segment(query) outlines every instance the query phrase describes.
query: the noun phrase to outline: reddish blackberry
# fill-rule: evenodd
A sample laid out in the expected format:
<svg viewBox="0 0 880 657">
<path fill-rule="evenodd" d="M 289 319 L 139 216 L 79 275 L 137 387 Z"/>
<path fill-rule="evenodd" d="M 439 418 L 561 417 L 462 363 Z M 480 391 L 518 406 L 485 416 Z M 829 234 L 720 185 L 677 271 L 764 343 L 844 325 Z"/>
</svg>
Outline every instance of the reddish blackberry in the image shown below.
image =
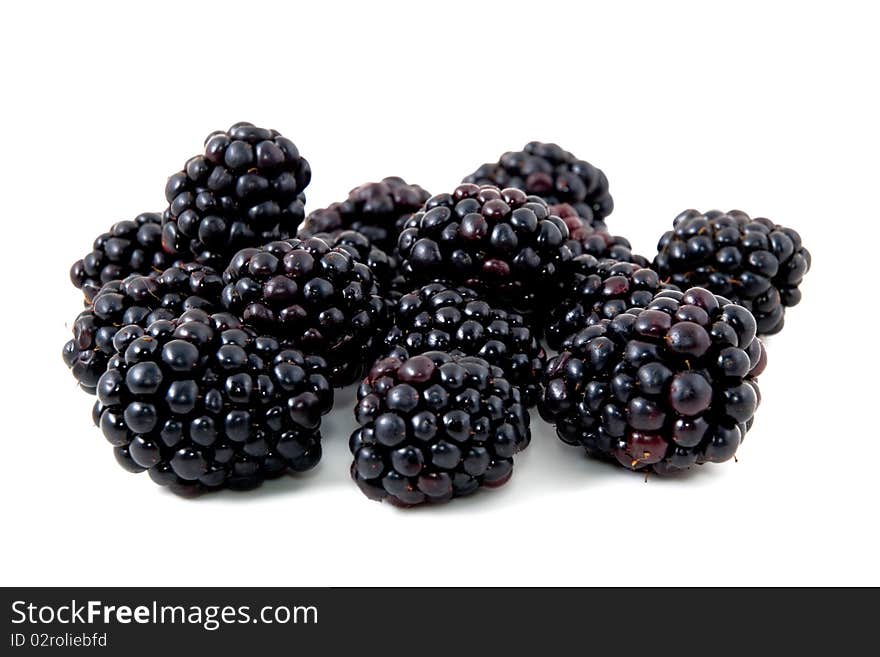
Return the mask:
<svg viewBox="0 0 880 657">
<path fill-rule="evenodd" d="M 484 164 L 462 182 L 494 185 L 501 188 L 514 187 L 529 194 L 541 196 L 550 204 L 568 203 L 595 228 L 604 229 L 604 219 L 613 211 L 613 200 L 609 192 L 608 180 L 603 172 L 587 162 L 580 160 L 554 143 L 543 143 L 534 141 L 527 144 L 522 151 L 504 153 L 498 162 Z"/>
<path fill-rule="evenodd" d="M 623 262 L 631 262 L 646 268 L 650 265 L 648 259 L 641 255 L 633 254 L 631 244 L 625 237 L 612 235 L 605 230 L 594 227 L 587 220 L 583 219 L 570 204 L 558 204 L 550 207 L 551 212 L 559 217 L 565 222 L 570 234 L 570 239 L 567 244 L 573 256 L 588 254 L 598 259 L 611 259 Z"/>
<path fill-rule="evenodd" d="M 524 402 L 528 407 L 537 403 L 546 356 L 536 337 L 520 315 L 493 306 L 480 298 L 474 290 L 464 287 L 451 287 L 443 283 L 432 283 L 403 296 L 398 300 L 392 319 L 392 326 L 385 336 L 383 354 L 404 360 L 427 351 L 440 351 L 482 358 L 492 365 L 500 367 L 506 379 L 521 390 Z"/>
<path fill-rule="evenodd" d="M 398 235 L 413 212 L 418 211 L 431 195 L 418 185 L 410 185 L 400 177 L 388 177 L 377 183 L 366 183 L 352 190 L 345 201 L 332 204 L 326 208 L 313 211 L 307 217 L 298 234 L 301 237 L 309 237 L 319 233 L 326 233 L 344 229 L 348 229 L 363 233 L 379 248 L 390 254 L 395 250 Z"/>
<path fill-rule="evenodd" d="M 190 309 L 200 309 L 210 312 L 218 309 L 223 284 L 220 275 L 209 267 L 196 264 L 171 266 L 158 276 L 132 275 L 123 280 L 109 282 L 101 288 L 89 306 L 74 321 L 73 338 L 64 345 L 63 358 L 84 391 L 93 394 L 99 378 L 104 373 L 109 358 L 114 353 L 113 340 L 119 328 L 133 323 L 143 328 L 160 319 L 172 319 Z"/>
<path fill-rule="evenodd" d="M 91 301 L 102 285 L 111 281 L 123 279 L 132 274 L 147 274 L 162 271 L 171 264 L 172 258 L 163 251 L 161 241 L 162 234 L 161 223 L 161 215 L 157 213 L 143 213 L 131 220 L 120 221 L 112 225 L 109 230 L 96 238 L 91 252 L 73 264 L 70 270 L 70 279 L 74 286 L 84 292 L 87 301 Z"/>
<path fill-rule="evenodd" d="M 630 263 L 607 259 L 599 260 L 590 255 L 581 255 L 571 260 L 566 266 L 568 285 L 565 299 L 551 311 L 545 327 L 545 337 L 550 347 L 558 350 L 565 339 L 601 319 L 610 319 L 632 307 L 642 308 L 648 305 L 661 289 L 678 289 L 673 286 L 663 285 L 655 271 Z"/>
<path fill-rule="evenodd" d="M 811 265 L 811 254 L 802 245 L 800 236 L 795 230 L 777 225 L 765 218 L 752 219 L 743 212 L 736 210 L 725 213 L 715 210 L 705 213 L 688 209 L 675 218 L 673 230 L 663 234 L 653 266 L 661 275 L 680 287 L 701 286 L 735 301 L 750 309 L 756 318 L 759 335 L 777 334 L 783 327 L 785 308 L 796 305 L 802 299 L 798 287 Z"/>
<path fill-rule="evenodd" d="M 377 361 L 359 389 L 355 415 L 360 427 L 351 435 L 350 446 L 354 459 L 351 469 L 352 477 L 367 497 L 376 500 L 386 499 L 401 506 L 441 502 L 471 493 L 481 486 L 495 487 L 505 483 L 512 474 L 513 456 L 527 446 L 530 439 L 528 414 L 520 400 L 520 391 L 505 379 L 500 369 L 479 358 L 451 355 L 440 352 L 427 352 L 404 361 L 393 357 Z"/>
<path fill-rule="evenodd" d="M 562 352 L 548 363 L 540 412 L 547 421 L 555 424 L 558 437 L 568 444 L 583 446 L 589 455 L 618 461 L 623 467 L 667 473 L 689 468 L 693 464 L 730 460 L 751 425 L 760 398 L 755 379 L 767 364 L 764 349 L 756 334 L 755 319 L 747 310 L 699 287 L 684 291 L 662 290 L 645 309 L 631 309 L 610 319 L 604 319 L 567 339 Z"/>
<path fill-rule="evenodd" d="M 221 268 L 237 250 L 292 236 L 304 216 L 304 191 L 311 178 L 309 165 L 292 142 L 275 131 L 257 127 L 249 123 L 237 123 L 226 132 L 215 132 L 206 137 L 204 154 L 190 158 L 183 170 L 168 178 L 165 192 L 169 207 L 164 213 L 162 241 L 166 251 Z"/>
<path fill-rule="evenodd" d="M 155 482 L 185 493 L 222 487 L 250 488 L 287 470 L 302 471 L 313 467 L 321 457 L 319 423 L 332 404 L 332 393 L 323 359 L 286 348 L 272 337 L 253 337 L 232 314 L 209 315 L 202 310 L 190 310 L 175 320 L 158 320 L 145 329 L 130 325 L 116 335 L 116 352 L 98 383 L 97 421 L 122 467 L 133 472 L 147 470 Z"/>
<path fill-rule="evenodd" d="M 225 287 L 222 294 L 223 305 L 259 331 L 287 340 L 305 352 L 319 354 L 329 361 L 333 384 L 340 386 L 357 380 L 372 360 L 387 318 L 386 300 L 382 297 L 369 267 L 352 256 L 351 250 L 341 247 L 332 247 L 319 238 L 294 239 L 240 251 L 232 260 L 224 275 Z"/>
<path fill-rule="evenodd" d="M 566 243 L 569 237 L 566 225 L 560 218 L 552 214 L 543 200 L 512 188 L 501 190 L 496 187 L 462 184 L 451 194 L 437 195 L 428 200 L 424 209 L 411 217 L 399 239 L 402 274 L 412 283 L 446 280 L 471 287 L 490 301 L 515 310 L 526 316 L 552 305 L 561 293 L 563 283 L 562 266 L 572 255 Z"/>
</svg>

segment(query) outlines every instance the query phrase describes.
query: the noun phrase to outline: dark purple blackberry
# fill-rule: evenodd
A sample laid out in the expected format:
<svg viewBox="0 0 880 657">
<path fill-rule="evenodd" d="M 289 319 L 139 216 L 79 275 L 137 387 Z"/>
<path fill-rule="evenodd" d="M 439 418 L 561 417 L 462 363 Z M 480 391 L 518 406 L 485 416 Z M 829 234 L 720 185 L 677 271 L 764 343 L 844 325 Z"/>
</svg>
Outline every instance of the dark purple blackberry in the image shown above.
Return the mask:
<svg viewBox="0 0 880 657">
<path fill-rule="evenodd" d="M 132 274 L 147 274 L 161 272 L 171 264 L 173 258 L 163 251 L 162 244 L 161 214 L 156 213 L 143 213 L 131 220 L 118 221 L 109 230 L 94 240 L 92 252 L 74 263 L 70 270 L 70 279 L 74 286 L 84 292 L 87 301 L 91 301 L 102 285 L 114 280 L 120 280 Z"/>
<path fill-rule="evenodd" d="M 563 284 L 562 267 L 572 256 L 566 243 L 569 238 L 567 227 L 561 218 L 551 214 L 544 200 L 512 188 L 501 190 L 495 187 L 462 184 L 451 194 L 436 195 L 427 201 L 425 209 L 411 216 L 398 241 L 402 272 L 411 285 L 440 279 L 471 287 L 491 302 L 513 309 L 528 317 L 553 304 L 560 296 Z"/>
<path fill-rule="evenodd" d="M 656 271 L 630 263 L 607 259 L 599 260 L 590 255 L 581 255 L 567 263 L 567 292 L 564 300 L 550 312 L 549 318 L 545 325 L 545 335 L 548 345 L 552 348 L 558 350 L 566 338 L 602 319 L 610 319 L 630 308 L 647 306 L 661 289 L 678 289 L 673 286 L 662 284 Z"/>
<path fill-rule="evenodd" d="M 777 225 L 765 218 L 752 218 L 737 209 L 726 213 L 715 210 L 703 214 L 695 210 L 687 210 L 675 218 L 673 230 L 663 234 L 653 266 L 661 275 L 680 287 L 701 286 L 735 301 L 751 310 L 756 319 L 759 335 L 776 334 L 783 328 L 785 309 L 800 303 L 801 295 L 798 287 L 811 265 L 811 254 L 802 245 L 800 236 L 795 230 Z"/>
<path fill-rule="evenodd" d="M 236 254 L 224 274 L 225 287 L 222 296 L 224 306 L 259 331 L 287 340 L 305 352 L 321 355 L 329 361 L 333 385 L 341 386 L 356 381 L 373 360 L 387 320 L 386 300 L 382 296 L 369 267 L 354 257 L 350 249 L 330 246 L 319 238 L 295 239 L 274 242 L 260 248 L 245 249 Z"/>
<path fill-rule="evenodd" d="M 580 160 L 554 143 L 529 142 L 520 152 L 508 152 L 502 155 L 498 163 L 486 163 L 462 181 L 467 183 L 488 184 L 502 188 L 513 187 L 545 199 L 548 204 L 567 203 L 572 205 L 580 216 L 587 220 L 590 225 L 598 229 L 605 229 L 604 219 L 613 211 L 613 200 L 609 192 L 608 180 L 603 172 L 587 162 Z"/>
<path fill-rule="evenodd" d="M 367 236 L 373 244 L 391 255 L 396 247 L 398 235 L 413 212 L 418 211 L 431 195 L 418 185 L 410 185 L 400 177 L 386 177 L 381 182 L 364 184 L 352 190 L 345 201 L 332 204 L 326 208 L 313 211 L 307 217 L 298 234 L 299 237 L 309 237 L 319 233 L 327 233 L 343 229 L 360 232 Z"/>
<path fill-rule="evenodd" d="M 404 361 L 393 357 L 377 361 L 359 389 L 355 415 L 360 427 L 351 435 L 350 446 L 354 459 L 351 476 L 368 498 L 376 500 L 386 499 L 400 506 L 442 502 L 471 493 L 481 486 L 495 487 L 504 484 L 512 474 L 513 456 L 527 446 L 530 440 L 529 417 L 520 399 L 520 390 L 505 379 L 500 369 L 479 358 L 451 355 L 440 352 L 427 352 Z"/>
<path fill-rule="evenodd" d="M 569 231 L 570 239 L 567 244 L 573 256 L 588 254 L 600 260 L 605 259 L 611 259 L 623 262 L 631 262 L 646 268 L 650 265 L 649 260 L 643 256 L 637 254 L 633 254 L 631 244 L 625 237 L 612 235 L 605 230 L 593 227 L 587 220 L 583 219 L 570 204 L 558 204 L 550 207 L 551 212 L 561 218 L 566 224 Z"/>
<path fill-rule="evenodd" d="M 114 353 L 113 340 L 120 327 L 135 324 L 143 328 L 160 319 L 172 319 L 190 309 L 200 309 L 210 312 L 218 310 L 223 285 L 221 276 L 209 267 L 196 264 L 181 264 L 168 268 L 158 276 L 132 275 L 123 280 L 110 282 L 103 286 L 90 304 L 74 321 L 72 338 L 64 347 L 62 356 L 83 390 L 93 395 L 99 378 L 104 373 L 109 358 Z"/>
<path fill-rule="evenodd" d="M 367 265 L 372 272 L 380 291 L 384 295 L 389 291 L 397 269 L 396 259 L 383 250 L 377 247 L 364 233 L 353 230 L 337 230 L 329 233 L 317 233 L 311 237 L 323 240 L 332 247 L 339 247 L 349 252 L 351 256 Z"/>
<path fill-rule="evenodd" d="M 309 183 L 311 175 L 309 165 L 292 142 L 275 131 L 257 127 L 249 123 L 237 123 L 226 132 L 215 131 L 206 138 L 204 154 L 190 158 L 183 170 L 168 178 L 165 192 L 169 207 L 164 213 L 162 239 L 165 250 L 188 260 L 194 260 L 220 268 L 238 250 L 293 236 L 304 217 L 304 197 L 302 193 Z"/>
<path fill-rule="evenodd" d="M 506 379 L 521 390 L 524 403 L 529 407 L 537 403 L 546 356 L 536 337 L 520 315 L 498 308 L 479 298 L 476 292 L 467 287 L 451 287 L 443 283 L 432 283 L 403 296 L 398 300 L 392 319 L 392 326 L 385 336 L 383 354 L 404 360 L 427 351 L 439 351 L 468 356 L 477 356 L 502 369 Z"/>
<path fill-rule="evenodd" d="M 158 320 L 145 329 L 135 325 L 122 328 L 114 340 L 117 351 L 98 384 L 97 423 L 113 448 L 118 462 L 131 473 L 147 470 L 154 481 L 184 494 L 223 487 L 251 488 L 288 470 L 303 471 L 315 466 L 321 455 L 319 424 L 332 405 L 333 391 L 326 377 L 326 361 L 283 346 L 272 337 L 256 337 L 231 315 L 221 313 L 211 316 L 200 310 L 188 311 L 175 320 Z"/>
<path fill-rule="evenodd" d="M 699 287 L 684 291 L 661 291 L 645 309 L 631 309 L 610 319 L 604 319 L 567 339 L 562 352 L 548 363 L 543 397 L 539 406 L 542 417 L 554 424 L 561 441 L 584 447 L 589 455 L 618 461 L 623 467 L 670 473 L 708 462 L 721 462 L 732 458 L 751 424 L 760 399 L 756 379 L 766 365 L 766 354 L 757 336 L 755 319 L 746 309 Z"/>
</svg>

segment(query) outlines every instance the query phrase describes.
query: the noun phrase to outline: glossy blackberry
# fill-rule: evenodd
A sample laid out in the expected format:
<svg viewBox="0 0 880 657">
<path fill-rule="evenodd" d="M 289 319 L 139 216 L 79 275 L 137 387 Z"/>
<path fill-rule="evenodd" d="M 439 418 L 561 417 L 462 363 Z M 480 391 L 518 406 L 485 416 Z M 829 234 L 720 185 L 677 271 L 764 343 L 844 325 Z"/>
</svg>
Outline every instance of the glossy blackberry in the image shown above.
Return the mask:
<svg viewBox="0 0 880 657">
<path fill-rule="evenodd" d="M 260 248 L 245 249 L 236 254 L 224 274 L 225 287 L 222 296 L 223 305 L 259 331 L 284 339 L 306 352 L 321 355 L 329 361 L 333 384 L 341 386 L 357 380 L 372 361 L 387 320 L 386 300 L 382 296 L 369 267 L 354 257 L 349 249 L 331 246 L 319 238 L 295 239 L 274 242 Z"/>
<path fill-rule="evenodd" d="M 631 244 L 625 237 L 612 235 L 604 229 L 596 228 L 578 214 L 574 207 L 568 204 L 558 204 L 550 207 L 551 212 L 561 218 L 568 227 L 570 238 L 567 244 L 573 256 L 588 254 L 598 259 L 611 259 L 623 262 L 629 262 L 637 264 L 643 267 L 648 267 L 650 263 L 648 259 L 632 252 Z"/>
<path fill-rule="evenodd" d="M 157 213 L 143 213 L 131 220 L 120 221 L 112 225 L 109 230 L 95 239 L 91 252 L 73 264 L 70 270 L 70 279 L 74 286 L 84 292 L 87 301 L 91 301 L 102 285 L 111 281 L 123 279 L 132 274 L 159 273 L 171 264 L 173 258 L 164 252 L 161 241 L 161 215 Z"/>
<path fill-rule="evenodd" d="M 386 499 L 401 506 L 441 502 L 471 493 L 482 486 L 494 487 L 505 483 L 512 474 L 513 456 L 527 446 L 530 439 L 528 415 L 520 399 L 520 391 L 506 379 L 500 369 L 479 358 L 451 355 L 440 352 L 428 352 L 405 360 L 392 357 L 377 361 L 360 387 L 355 414 L 359 427 L 351 436 L 350 446 L 354 459 L 351 469 L 352 477 L 367 497 L 376 500 Z"/>
<path fill-rule="evenodd" d="M 411 284 L 441 279 L 471 287 L 491 302 L 510 308 L 527 316 L 553 304 L 561 293 L 563 284 L 562 267 L 572 256 L 566 243 L 569 238 L 567 227 L 561 218 L 551 214 L 544 200 L 512 188 L 501 190 L 496 187 L 462 184 L 451 194 L 437 195 L 428 200 L 424 210 L 414 214 L 407 223 L 398 241 L 402 272 Z"/>
<path fill-rule="evenodd" d="M 326 208 L 313 211 L 307 217 L 298 234 L 301 237 L 309 237 L 319 233 L 326 233 L 344 229 L 360 232 L 367 236 L 375 246 L 390 254 L 395 250 L 398 236 L 408 218 L 426 202 L 430 194 L 418 185 L 410 185 L 400 177 L 388 177 L 379 182 L 364 184 L 352 190 L 345 201 L 334 203 Z"/>
<path fill-rule="evenodd" d="M 275 131 L 257 127 L 249 123 L 237 123 L 226 132 L 215 132 L 206 137 L 204 154 L 190 158 L 183 170 L 168 178 L 165 193 L 169 206 L 164 214 L 162 239 L 165 250 L 182 258 L 220 267 L 239 249 L 293 236 L 304 217 L 304 197 L 302 193 L 309 183 L 311 175 L 309 165 L 292 142 Z"/>
<path fill-rule="evenodd" d="M 583 446 L 589 455 L 618 461 L 623 467 L 667 473 L 686 469 L 695 464 L 725 461 L 733 457 L 751 423 L 760 399 L 756 379 L 766 364 L 765 350 L 756 335 L 756 322 L 749 311 L 699 287 L 684 291 L 662 290 L 645 309 L 633 309 L 588 327 L 566 340 L 563 351 L 548 363 L 543 397 L 539 406 L 542 417 L 555 425 L 559 438 L 569 444 Z"/>
<path fill-rule="evenodd" d="M 567 263 L 567 290 L 564 300 L 552 310 L 545 326 L 545 337 L 549 346 L 558 350 L 566 338 L 602 319 L 610 319 L 630 308 L 647 306 L 661 289 L 679 289 L 669 285 L 664 285 L 655 271 L 630 263 L 607 259 L 599 260 L 590 255 L 581 255 Z"/>
<path fill-rule="evenodd" d="M 115 338 L 116 352 L 98 383 L 97 424 L 113 447 L 118 462 L 131 473 L 147 470 L 154 481 L 183 493 L 223 487 L 251 488 L 288 470 L 303 471 L 313 467 L 321 457 L 320 432 L 321 417 L 331 408 L 333 395 L 323 359 L 284 347 L 272 337 L 256 337 L 229 313 L 210 316 L 202 310 L 190 310 L 175 320 L 158 320 L 145 329 L 138 326 L 124 327 Z"/>
<path fill-rule="evenodd" d="M 568 203 L 595 228 L 605 229 L 604 219 L 613 211 L 613 200 L 609 192 L 608 180 L 603 172 L 587 162 L 580 160 L 554 143 L 543 143 L 534 141 L 527 144 L 522 151 L 504 153 L 497 163 L 487 163 L 465 178 L 462 182 L 494 185 L 501 188 L 512 187 L 543 198 L 550 204 Z"/>
<path fill-rule="evenodd" d="M 353 230 L 336 230 L 329 233 L 317 233 L 311 237 L 323 240 L 332 247 L 339 247 L 347 251 L 351 256 L 367 265 L 372 272 L 377 285 L 384 296 L 391 288 L 393 278 L 397 275 L 397 263 L 396 259 L 383 250 L 377 247 L 364 233 Z"/>
<path fill-rule="evenodd" d="M 777 225 L 765 218 L 752 219 L 743 212 L 735 210 L 725 213 L 715 210 L 705 213 L 689 209 L 675 218 L 673 230 L 663 234 L 653 266 L 661 275 L 680 287 L 701 286 L 735 301 L 750 309 L 756 318 L 759 335 L 776 334 L 783 328 L 785 309 L 800 303 L 801 293 L 798 287 L 811 265 L 811 254 L 802 245 L 800 236 L 795 230 Z"/>
<path fill-rule="evenodd" d="M 113 340 L 119 328 L 133 323 L 143 328 L 160 319 L 173 319 L 186 310 L 199 309 L 211 312 L 219 309 L 220 295 L 223 285 L 221 276 L 209 267 L 192 263 L 172 266 L 157 276 L 132 275 L 123 280 L 112 281 L 103 286 L 86 309 L 78 315 L 73 326 L 73 338 L 64 345 L 63 358 L 83 390 L 93 395 L 99 378 L 104 373 L 109 358 L 114 352 Z"/>
<path fill-rule="evenodd" d="M 403 360 L 427 351 L 440 351 L 470 356 L 477 356 L 502 369 L 506 379 L 521 390 L 524 403 L 529 407 L 537 403 L 546 356 L 536 337 L 520 315 L 493 306 L 480 298 L 474 290 L 464 287 L 452 287 L 442 283 L 432 283 L 403 296 L 397 302 L 389 330 L 385 335 L 383 353 Z"/>
</svg>

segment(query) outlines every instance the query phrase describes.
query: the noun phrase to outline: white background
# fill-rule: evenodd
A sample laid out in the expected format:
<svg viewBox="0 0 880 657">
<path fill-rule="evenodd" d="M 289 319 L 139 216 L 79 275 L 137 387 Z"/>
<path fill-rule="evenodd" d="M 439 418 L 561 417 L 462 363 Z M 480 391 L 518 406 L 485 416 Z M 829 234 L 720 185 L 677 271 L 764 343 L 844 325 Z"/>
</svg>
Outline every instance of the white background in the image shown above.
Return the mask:
<svg viewBox="0 0 880 657">
<path fill-rule="evenodd" d="M 2 242 L 2 404 L 0 581 L 7 585 L 305 585 L 880 584 L 878 561 L 878 232 L 878 22 L 865 3 L 567 3 L 555 2 L 455 3 L 264 3 L 16 3 L 4 5 L 0 21 Z M 309 209 L 340 199 L 357 183 L 397 174 L 436 192 L 447 191 L 478 165 L 533 139 L 557 142 L 606 171 L 617 207 L 608 224 L 648 257 L 674 216 L 685 207 L 740 209 L 798 228 L 814 257 L 801 306 L 789 311 L 785 331 L 769 341 L 769 365 L 761 381 L 763 404 L 736 462 L 706 466 L 683 480 L 650 478 L 588 461 L 534 416 L 534 439 L 507 486 L 440 507 L 404 511 L 366 500 L 348 478 L 352 391 L 343 392 L 324 429 L 325 458 L 313 473 L 268 483 L 255 493 L 218 493 L 187 501 L 119 468 L 90 417 L 91 398 L 77 390 L 59 355 L 81 301 L 67 280 L 69 266 L 112 221 L 163 207 L 164 179 L 198 151 L 206 134 L 242 119 L 274 127 L 293 139 L 313 166 Z"/>
</svg>

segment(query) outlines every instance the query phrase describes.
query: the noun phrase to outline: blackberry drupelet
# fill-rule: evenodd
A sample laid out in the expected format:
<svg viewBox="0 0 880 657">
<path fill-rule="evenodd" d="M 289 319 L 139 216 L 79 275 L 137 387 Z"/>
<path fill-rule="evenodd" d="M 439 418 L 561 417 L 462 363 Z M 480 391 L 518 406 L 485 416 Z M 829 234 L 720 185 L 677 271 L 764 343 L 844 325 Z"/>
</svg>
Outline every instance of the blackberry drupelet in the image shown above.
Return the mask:
<svg viewBox="0 0 880 657">
<path fill-rule="evenodd" d="M 377 183 L 366 183 L 352 190 L 345 201 L 332 204 L 328 207 L 310 212 L 297 235 L 301 237 L 309 237 L 319 233 L 326 233 L 344 229 L 363 233 L 379 248 L 391 255 L 396 247 L 398 235 L 413 212 L 418 211 L 431 195 L 418 185 L 410 185 L 400 177 L 388 177 Z"/>
<path fill-rule="evenodd" d="M 189 309 L 200 309 L 212 312 L 218 309 L 223 285 L 220 275 L 207 266 L 191 263 L 176 265 L 167 269 L 158 276 L 132 275 L 123 280 L 109 282 L 101 288 L 90 304 L 74 321 L 72 339 L 65 344 L 62 355 L 83 390 L 92 394 L 114 351 L 113 340 L 119 328 L 133 323 L 143 328 L 160 319 L 173 319 Z"/>
<path fill-rule="evenodd" d="M 223 305 L 259 331 L 287 340 L 305 352 L 321 355 L 329 361 L 333 385 L 342 386 L 354 382 L 373 361 L 382 332 L 386 329 L 387 307 L 369 267 L 354 257 L 348 248 L 330 246 L 319 238 L 295 239 L 273 242 L 263 247 L 245 249 L 236 254 L 224 274 L 225 287 L 222 296 Z"/>
<path fill-rule="evenodd" d="M 763 335 L 776 334 L 783 328 L 785 308 L 796 305 L 802 298 L 798 287 L 811 265 L 811 254 L 802 245 L 800 236 L 795 230 L 777 225 L 765 218 L 752 218 L 737 209 L 726 213 L 715 210 L 705 213 L 690 209 L 676 217 L 673 230 L 664 234 L 660 241 L 654 267 L 662 277 L 681 287 L 701 286 L 735 301 L 750 309 L 757 320 L 758 334 Z"/>
<path fill-rule="evenodd" d="M 451 194 L 436 195 L 427 201 L 425 209 L 411 216 L 398 241 L 402 272 L 411 284 L 441 279 L 471 287 L 489 301 L 517 311 L 529 319 L 554 303 L 561 295 L 563 284 L 562 267 L 572 256 L 567 244 L 568 230 L 563 220 L 552 214 L 544 200 L 512 188 L 501 190 L 496 187 L 462 184 Z"/>
<path fill-rule="evenodd" d="M 239 320 L 226 313 L 210 315 L 200 310 L 188 311 L 175 320 L 158 320 L 145 329 L 137 326 L 124 327 L 114 340 L 117 351 L 98 384 L 97 423 L 113 448 L 118 462 L 131 473 L 147 470 L 154 481 L 184 494 L 223 487 L 252 488 L 267 478 L 283 474 L 286 470 L 303 471 L 313 467 L 321 457 L 320 422 L 332 405 L 333 391 L 327 379 L 325 360 L 285 347 L 272 337 L 258 337 L 243 328 Z"/>
<path fill-rule="evenodd" d="M 226 132 L 214 132 L 206 138 L 204 154 L 190 158 L 183 170 L 168 178 L 165 192 L 169 207 L 164 213 L 162 241 L 166 250 L 188 260 L 194 260 L 220 268 L 241 248 L 259 246 L 267 242 L 293 236 L 304 217 L 304 190 L 312 178 L 309 165 L 292 142 L 275 131 L 257 127 L 249 123 L 237 123 Z"/>
<path fill-rule="evenodd" d="M 351 469 L 352 477 L 367 497 L 376 500 L 387 499 L 396 505 L 405 506 L 441 502 L 471 493 L 481 486 L 495 487 L 505 483 L 512 474 L 513 456 L 527 446 L 530 439 L 528 415 L 520 399 L 519 389 L 504 378 L 500 369 L 479 358 L 451 355 L 440 352 L 427 352 L 406 360 L 392 357 L 377 361 L 360 387 L 355 414 L 359 427 L 351 436 L 350 446 L 354 459 Z"/>
<path fill-rule="evenodd" d="M 96 238 L 91 252 L 73 264 L 70 270 L 70 279 L 75 287 L 82 290 L 86 298 L 90 302 L 103 284 L 116 280 L 120 280 L 132 274 L 148 274 L 162 271 L 171 264 L 173 258 L 164 252 L 162 245 L 161 215 L 157 213 L 143 213 L 131 220 L 120 221 L 112 225 L 109 230 Z"/>
<path fill-rule="evenodd" d="M 576 209 L 577 213 L 597 229 L 605 229 L 604 219 L 613 211 L 613 200 L 609 192 L 608 180 L 603 172 L 587 162 L 580 160 L 556 144 L 535 141 L 526 145 L 522 151 L 504 153 L 497 163 L 487 163 L 465 178 L 462 182 L 494 185 L 501 188 L 514 187 L 529 194 L 541 196 L 548 204 L 569 203 Z"/>
<path fill-rule="evenodd" d="M 404 360 L 427 351 L 439 351 L 482 358 L 492 365 L 500 367 L 506 379 L 521 390 L 523 401 L 528 407 L 537 403 L 546 356 L 537 338 L 520 315 L 493 306 L 480 298 L 474 290 L 464 287 L 452 287 L 442 283 L 432 283 L 403 296 L 397 302 L 389 331 L 385 335 L 383 354 Z"/>
<path fill-rule="evenodd" d="M 545 337 L 549 346 L 557 351 L 568 337 L 602 319 L 610 319 L 630 308 L 647 306 L 661 289 L 679 289 L 669 285 L 664 285 L 655 271 L 630 263 L 607 259 L 599 260 L 590 255 L 581 255 L 571 260 L 566 267 L 568 284 L 565 299 L 551 311 L 545 327 Z"/>
<path fill-rule="evenodd" d="M 618 261 L 634 263 L 647 268 L 650 264 L 648 259 L 641 255 L 633 254 L 631 244 L 625 237 L 612 235 L 605 230 L 593 227 L 587 220 L 583 219 L 570 204 L 558 204 L 550 207 L 551 212 L 561 218 L 569 229 L 570 240 L 566 243 L 574 256 L 588 254 L 600 260 L 610 258 Z"/>
<path fill-rule="evenodd" d="M 618 461 L 622 466 L 665 474 L 683 470 L 695 464 L 726 461 L 732 457 L 751 424 L 760 399 L 756 379 L 766 365 L 766 354 L 757 336 L 755 319 L 746 309 L 699 287 L 684 291 L 662 290 L 645 309 L 633 309 L 585 328 L 565 341 L 564 350 L 547 364 L 543 397 L 539 406 L 542 417 L 554 424 L 559 438 L 567 444 L 583 446 L 591 456 Z"/>
</svg>

